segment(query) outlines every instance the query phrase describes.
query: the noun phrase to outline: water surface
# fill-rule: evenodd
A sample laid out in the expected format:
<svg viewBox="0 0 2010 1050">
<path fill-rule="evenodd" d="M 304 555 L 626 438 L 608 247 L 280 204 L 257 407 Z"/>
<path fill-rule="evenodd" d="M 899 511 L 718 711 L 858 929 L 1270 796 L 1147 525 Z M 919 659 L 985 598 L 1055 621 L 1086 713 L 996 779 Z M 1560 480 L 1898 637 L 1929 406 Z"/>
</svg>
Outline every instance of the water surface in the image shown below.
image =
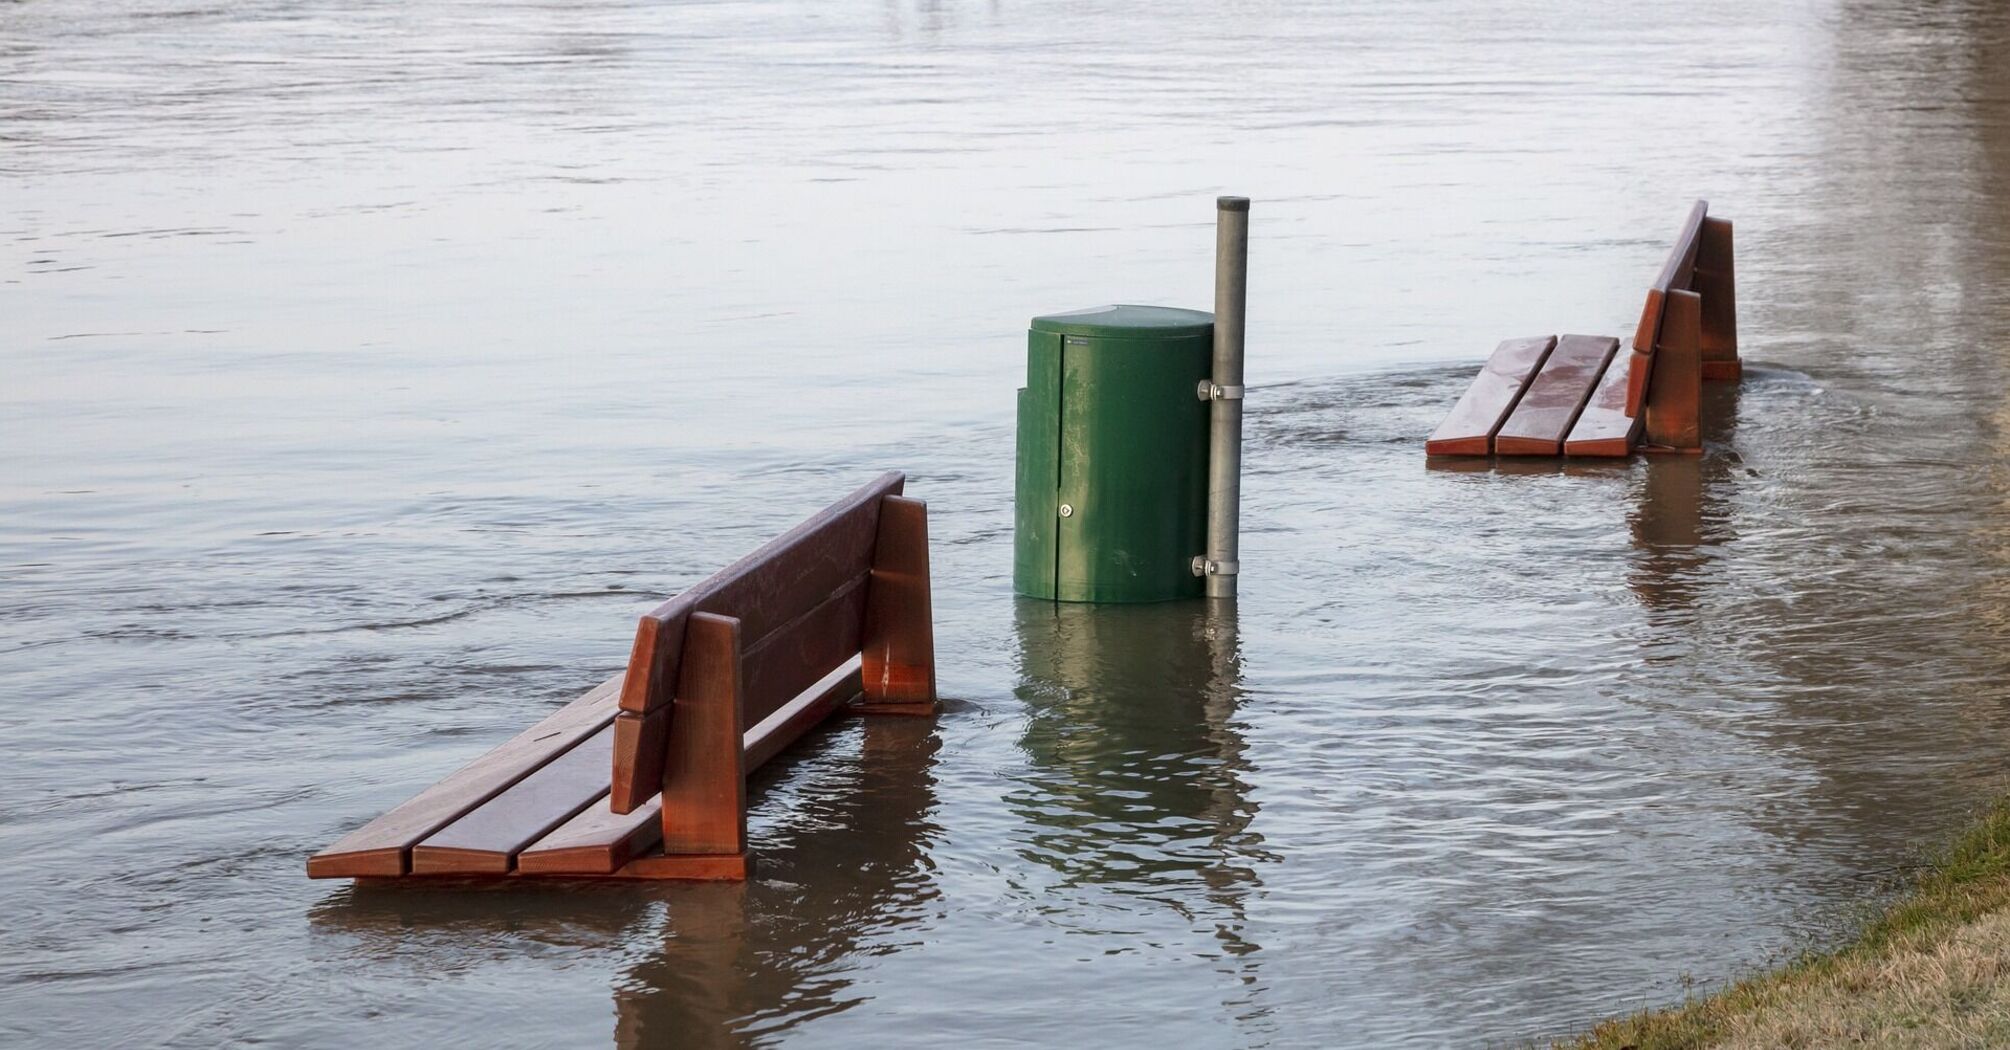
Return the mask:
<svg viewBox="0 0 2010 1050">
<path fill-rule="evenodd" d="M 25 0 L 0 9 L 0 1028 L 15 1046 L 736 1045 L 1487 1046 L 1659 1001 L 1827 937 L 2006 780 L 2005 347 L 2010 338 L 2010 16 L 1989 3 L 1596 7 L 1556 3 L 636 3 Z M 744 885 L 377 892 L 303 879 L 304 855 L 437 779 L 620 666 L 636 614 L 885 467 L 931 503 L 943 717 L 840 724 L 756 779 L 755 879 Z M 1194 605 L 1099 610 L 1014 600 L 1009 591 L 1013 404 L 1028 317 L 1111 301 L 1207 306 L 1214 194 L 1254 197 L 1243 598 L 1231 616 Z M 1497 339 L 1551 331 L 1624 332 L 1689 198 L 1736 220 L 1745 383 L 1711 392 L 1706 456 L 1603 466 L 1426 467 L 1419 443 Z"/>
</svg>

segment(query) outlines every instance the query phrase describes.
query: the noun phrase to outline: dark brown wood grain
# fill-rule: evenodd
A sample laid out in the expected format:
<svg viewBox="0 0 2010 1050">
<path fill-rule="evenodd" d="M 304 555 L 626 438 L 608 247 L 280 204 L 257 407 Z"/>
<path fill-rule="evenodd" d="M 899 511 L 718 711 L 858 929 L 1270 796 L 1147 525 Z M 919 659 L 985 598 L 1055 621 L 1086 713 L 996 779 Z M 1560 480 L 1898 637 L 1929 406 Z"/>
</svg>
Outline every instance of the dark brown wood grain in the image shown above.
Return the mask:
<svg viewBox="0 0 2010 1050">
<path fill-rule="evenodd" d="M 1628 415 L 1639 415 L 1645 405 L 1648 387 L 1654 375 L 1652 359 L 1657 351 L 1669 295 L 1676 290 L 1691 290 L 1695 264 L 1708 208 L 1708 201 L 1698 200 L 1693 203 L 1663 264 L 1648 292 L 1632 343 L 1633 352 L 1649 359 L 1630 370 L 1627 409 Z"/>
<path fill-rule="evenodd" d="M 867 599 L 867 573 L 863 561 L 859 572 L 821 602 L 775 630 L 743 653 L 746 696 L 744 714 L 748 728 L 764 719 L 846 661 L 859 654 Z"/>
<path fill-rule="evenodd" d="M 1709 218 L 1703 221 L 1691 288 L 1702 297 L 1701 346 L 1703 377 L 1707 380 L 1736 380 L 1742 372 L 1738 346 L 1733 235 L 1733 223 L 1722 218 Z"/>
<path fill-rule="evenodd" d="M 633 858 L 607 879 L 625 881 L 650 881 L 671 880 L 694 881 L 741 881 L 747 879 L 752 867 L 751 860 L 744 851 L 737 854 L 668 854 L 658 851 Z"/>
<path fill-rule="evenodd" d="M 1617 350 L 1618 342 L 1616 338 L 1575 335 L 1562 335 L 1514 410 L 1494 438 L 1494 453 L 1505 456 L 1553 456 L 1561 454 L 1563 443 Z"/>
<path fill-rule="evenodd" d="M 834 714 L 846 709 L 863 694 L 858 660 L 855 656 L 824 678 L 813 684 L 760 722 L 750 727 L 743 736 L 743 768 L 750 773 L 764 765 L 798 739 Z"/>
<path fill-rule="evenodd" d="M 742 634 L 739 620 L 706 612 L 692 613 L 686 627 L 679 685 L 673 707 L 673 725 L 661 805 L 664 852 L 672 854 L 737 854 L 745 849 L 745 808 L 744 804 Z"/>
<path fill-rule="evenodd" d="M 550 760 L 606 727 L 616 713 L 615 703 L 625 676 L 617 674 L 515 737 L 397 807 L 338 840 L 308 860 L 308 875 L 313 878 L 395 876 L 409 871 L 409 852 L 416 843 L 506 790 Z"/>
<path fill-rule="evenodd" d="M 611 874 L 634 857 L 654 849 L 661 841 L 660 802 L 652 798 L 628 813 L 615 812 L 605 800 L 598 801 L 523 850 L 517 857 L 517 869 L 525 874 Z"/>
<path fill-rule="evenodd" d="M 629 668 L 647 671 L 646 680 L 631 681 L 621 697 L 621 710 L 642 713 L 669 702 L 674 692 L 677 654 L 687 616 L 697 610 L 740 619 L 748 647 L 758 646 L 768 634 L 821 603 L 868 564 L 876 531 L 880 497 L 903 491 L 904 474 L 888 472 L 641 617 Z"/>
<path fill-rule="evenodd" d="M 671 708 L 663 707 L 643 715 L 623 711 L 615 718 L 609 805 L 616 814 L 629 813 L 660 791 L 671 726 Z"/>
<path fill-rule="evenodd" d="M 1702 229 L 1708 210 L 1708 201 L 1698 200 L 1693 203 L 1681 225 L 1674 243 L 1653 285 L 1663 291 L 1690 290 L 1694 266 Z"/>
<path fill-rule="evenodd" d="M 607 794 L 607 765 L 613 734 L 611 725 L 553 759 L 503 792 L 418 843 L 411 851 L 411 874 L 498 874 L 510 872 L 517 853 Z"/>
<path fill-rule="evenodd" d="M 1500 343 L 1452 411 L 1427 440 L 1426 449 L 1429 455 L 1487 455 L 1491 450 L 1493 436 L 1515 408 L 1527 386 L 1555 345 L 1555 336 L 1510 339 Z"/>
<path fill-rule="evenodd" d="M 891 494 L 882 499 L 865 610 L 862 649 L 863 712 L 877 714 L 926 714 L 934 712 L 937 699 L 932 620 L 932 598 L 926 503 Z"/>
<path fill-rule="evenodd" d="M 1614 355 L 1594 392 L 1566 438 L 1563 451 L 1569 456 L 1622 457 L 1630 455 L 1638 441 L 1643 421 L 1640 416 L 1629 416 L 1626 411 L 1627 392 L 1631 369 L 1644 359 L 1643 355 L 1624 352 Z"/>
</svg>

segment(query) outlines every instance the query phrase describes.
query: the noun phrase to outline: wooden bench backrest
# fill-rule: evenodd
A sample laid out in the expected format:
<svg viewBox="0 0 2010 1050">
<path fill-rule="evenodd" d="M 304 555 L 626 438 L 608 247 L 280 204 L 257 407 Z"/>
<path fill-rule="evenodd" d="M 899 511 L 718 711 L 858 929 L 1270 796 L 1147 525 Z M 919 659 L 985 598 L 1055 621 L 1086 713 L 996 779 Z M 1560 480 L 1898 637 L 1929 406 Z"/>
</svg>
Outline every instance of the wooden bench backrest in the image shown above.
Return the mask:
<svg viewBox="0 0 2010 1050">
<path fill-rule="evenodd" d="M 1645 403 L 1654 349 L 1661 336 L 1662 323 L 1670 292 L 1690 290 L 1694 281 L 1696 259 L 1708 208 L 1707 201 L 1699 200 L 1694 203 L 1662 268 L 1648 291 L 1633 341 L 1633 351 L 1643 357 L 1634 363 L 1630 377 L 1626 414 L 1637 417 Z"/>
<path fill-rule="evenodd" d="M 889 472 L 641 617 L 619 703 L 621 711 L 645 715 L 670 703 L 675 694 L 685 622 L 692 611 L 738 618 L 745 655 L 751 664 L 757 654 L 767 654 L 760 663 L 792 665 L 794 673 L 774 673 L 748 683 L 747 721 L 754 724 L 858 650 L 858 627 L 875 545 L 881 498 L 903 493 L 904 475 Z"/>
<path fill-rule="evenodd" d="M 613 755 L 612 802 L 615 812 L 628 812 L 656 793 L 668 755 L 695 745 L 689 740 L 670 748 L 671 712 L 680 688 L 692 688 L 686 641 L 696 615 L 734 620 L 739 664 L 734 676 L 741 711 L 733 741 L 855 657 L 861 657 L 869 627 L 868 602 L 876 563 L 888 560 L 881 543 L 882 510 L 901 503 L 905 475 L 891 471 L 641 617 L 620 696 Z M 898 654 L 864 653 L 865 661 L 884 679 L 896 678 L 903 663 Z M 920 554 L 921 617 L 927 617 L 925 549 Z M 933 700 L 932 653 L 925 662 L 930 680 L 919 686 Z M 914 581 L 888 581 L 882 587 L 898 587 Z M 882 697 L 891 690 L 868 690 Z M 901 510 L 919 512 L 919 504 Z"/>
</svg>

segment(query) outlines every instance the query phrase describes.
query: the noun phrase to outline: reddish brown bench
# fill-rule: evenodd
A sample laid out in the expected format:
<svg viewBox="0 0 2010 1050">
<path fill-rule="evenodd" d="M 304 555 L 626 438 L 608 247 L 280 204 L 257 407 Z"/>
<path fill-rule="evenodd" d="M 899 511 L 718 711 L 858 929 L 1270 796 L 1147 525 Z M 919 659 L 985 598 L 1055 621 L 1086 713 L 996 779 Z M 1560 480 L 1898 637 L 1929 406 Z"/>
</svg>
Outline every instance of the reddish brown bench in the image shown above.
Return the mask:
<svg viewBox="0 0 2010 1050">
<path fill-rule="evenodd" d="M 1579 456 L 1624 456 L 1636 451 L 1700 452 L 1700 392 L 1703 379 L 1735 380 L 1742 374 L 1737 345 L 1732 223 L 1708 216 L 1707 201 L 1692 206 L 1664 265 L 1649 290 L 1629 352 L 1621 352 L 1616 338 L 1567 335 L 1503 341 L 1458 403 L 1425 443 L 1428 455 Z"/>
<path fill-rule="evenodd" d="M 835 712 L 926 716 L 936 708 L 925 503 L 903 497 L 903 475 L 890 472 L 641 618 L 627 669 L 416 797 L 352 832 L 308 860 L 310 877 L 502 876 L 622 879 L 739 879 L 748 872 L 744 777 Z"/>
</svg>

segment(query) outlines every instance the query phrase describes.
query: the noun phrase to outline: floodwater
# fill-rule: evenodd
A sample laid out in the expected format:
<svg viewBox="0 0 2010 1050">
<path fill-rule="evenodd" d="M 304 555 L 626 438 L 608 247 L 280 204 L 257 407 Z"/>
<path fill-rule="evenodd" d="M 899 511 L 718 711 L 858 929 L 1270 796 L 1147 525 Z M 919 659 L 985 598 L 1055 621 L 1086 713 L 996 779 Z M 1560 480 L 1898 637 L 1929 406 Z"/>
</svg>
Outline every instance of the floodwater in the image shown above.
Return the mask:
<svg viewBox="0 0 2010 1050">
<path fill-rule="evenodd" d="M 1994 2 L 1588 5 L 1547 2 L 634 2 L 630 0 L 12 0 L 0 10 L 0 1043 L 25 1046 L 720 1045 L 1488 1046 L 1663 1001 L 1831 936 L 2005 782 L 2010 750 L 2005 434 L 2010 418 L 2010 15 Z M 839 724 L 756 778 L 755 879 L 745 885 L 382 891 L 304 879 L 303 857 L 591 686 L 623 661 L 636 614 L 885 467 L 905 469 L 933 514 L 942 718 Z M 1112 301 L 1208 306 L 1215 194 L 1254 197 L 1243 597 L 1236 609 L 1054 607 L 1010 595 L 1012 414 L 1028 317 Z M 1623 333 L 1690 197 L 1736 221 L 1745 383 L 1712 391 L 1705 457 L 1589 467 L 1427 468 L 1419 443 L 1497 339 L 1558 331 Z"/>
</svg>

